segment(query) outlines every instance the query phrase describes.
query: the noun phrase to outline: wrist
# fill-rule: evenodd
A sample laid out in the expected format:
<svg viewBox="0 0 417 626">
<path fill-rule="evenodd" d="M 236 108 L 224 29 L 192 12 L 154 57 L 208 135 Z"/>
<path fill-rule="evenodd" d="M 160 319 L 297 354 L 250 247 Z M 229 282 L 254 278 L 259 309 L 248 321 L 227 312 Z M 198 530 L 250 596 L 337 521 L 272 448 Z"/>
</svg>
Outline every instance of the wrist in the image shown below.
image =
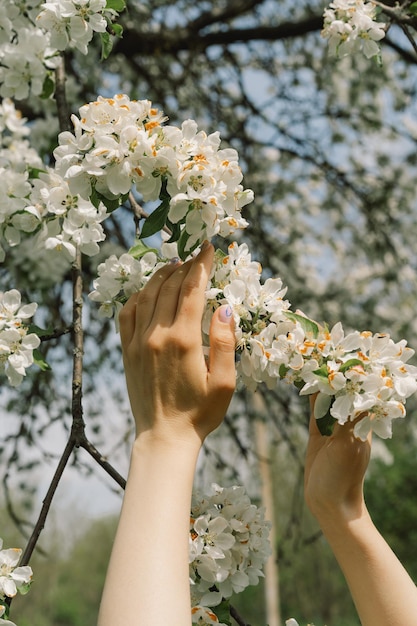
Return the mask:
<svg viewBox="0 0 417 626">
<path fill-rule="evenodd" d="M 371 519 L 363 498 L 354 504 L 341 503 L 313 513 L 325 537 L 336 536 L 340 534 L 345 536 L 347 532 L 351 532 L 353 528 L 363 524 L 373 523 Z"/>
<path fill-rule="evenodd" d="M 156 455 L 173 456 L 191 460 L 196 459 L 201 448 L 202 442 L 197 434 L 182 435 L 169 433 L 163 430 L 159 430 L 154 428 L 154 429 L 145 430 L 137 433 L 133 445 L 133 452 L 148 456 Z"/>
</svg>

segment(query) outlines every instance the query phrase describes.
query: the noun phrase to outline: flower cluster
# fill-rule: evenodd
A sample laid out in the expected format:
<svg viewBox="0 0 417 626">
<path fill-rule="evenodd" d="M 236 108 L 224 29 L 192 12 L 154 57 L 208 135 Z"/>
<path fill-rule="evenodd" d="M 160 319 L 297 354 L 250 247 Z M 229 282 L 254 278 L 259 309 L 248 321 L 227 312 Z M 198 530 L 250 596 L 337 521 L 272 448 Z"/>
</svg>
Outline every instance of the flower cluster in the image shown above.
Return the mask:
<svg viewBox="0 0 417 626">
<path fill-rule="evenodd" d="M 89 295 L 90 299 L 100 304 L 99 314 L 103 317 L 111 317 L 115 315 L 117 324 L 118 314 L 124 302 L 134 293 L 140 291 L 150 277 L 163 263 L 159 261 L 157 256 L 153 250 L 145 253 L 141 258 L 135 259 L 131 254 L 125 253 L 119 258 L 112 254 L 106 261 L 98 266 L 98 277 L 94 282 L 94 289 Z"/>
<path fill-rule="evenodd" d="M 33 350 L 39 346 L 40 340 L 36 334 L 28 332 L 27 322 L 34 314 L 37 307 L 36 303 L 21 306 L 21 294 L 16 290 L 11 290 L 0 294 L 0 373 L 5 373 L 11 385 L 16 386 L 20 384 L 26 373 L 26 369 L 33 363 Z"/>
<path fill-rule="evenodd" d="M 40 0 L 22 0 L 18 2 L 11 0 L 3 0 L 0 9 L 0 96 L 25 100 L 30 95 L 47 97 L 54 91 L 53 72 L 59 61 L 59 52 L 67 48 L 74 48 L 87 55 L 87 47 L 93 36 L 94 32 L 105 33 L 107 27 L 117 15 L 116 11 L 106 6 L 106 0 L 52 0 L 44 3 Z"/>
<path fill-rule="evenodd" d="M 352 53 L 361 52 L 368 58 L 379 56 L 380 50 L 378 42 L 385 36 L 385 24 L 376 21 L 377 7 L 372 1 L 362 0 L 334 0 L 324 12 L 324 25 L 321 35 L 329 40 L 329 49 L 331 54 L 341 57 Z"/>
<path fill-rule="evenodd" d="M 15 626 L 11 621 L 2 618 L 8 616 L 7 604 L 3 604 L 6 598 L 12 598 L 18 593 L 25 594 L 29 589 L 32 578 L 32 569 L 28 566 L 18 566 L 21 555 L 21 549 L 2 549 L 3 542 L 0 538 L 0 603 L 0 626 Z"/>
<path fill-rule="evenodd" d="M 191 592 L 194 623 L 216 623 L 215 617 L 208 621 L 213 611 L 210 607 L 216 607 L 225 599 L 230 598 L 232 594 L 242 592 L 247 586 L 258 584 L 259 578 L 263 576 L 262 569 L 271 552 L 269 537 L 270 523 L 264 520 L 264 510 L 252 504 L 243 487 L 234 486 L 229 488 L 222 488 L 214 483 L 211 495 L 194 494 L 191 509 L 189 551 Z"/>
<path fill-rule="evenodd" d="M 209 347 L 209 328 L 213 312 L 223 304 L 230 304 L 235 321 L 238 380 L 253 391 L 261 382 L 273 389 L 279 379 L 296 385 L 302 395 L 317 394 L 314 411 L 321 431 L 328 434 L 336 421 L 341 425 L 362 415 L 355 425 L 355 435 L 364 440 L 371 429 L 384 439 L 392 435 L 392 419 L 406 416 L 405 400 L 417 390 L 417 367 L 408 363 L 414 352 L 404 340 L 395 343 L 389 335 L 355 331 L 346 334 L 339 322 L 332 329 L 318 324 L 301 313 L 291 311 L 289 301 L 284 299 L 286 291 L 280 278 L 269 278 L 263 283 L 260 264 L 253 261 L 246 244 L 239 245 L 235 242 L 229 246 L 227 256 L 218 249 L 206 293 L 206 305 L 202 326 L 205 346 Z M 138 259 L 124 255 L 119 259 L 114 256 L 99 267 L 99 277 L 94 283 L 95 288 L 89 297 L 101 303 L 101 314 L 109 315 L 118 311 L 132 292 L 140 290 L 162 262 L 154 252 L 148 252 Z"/>
<path fill-rule="evenodd" d="M 236 150 L 230 148 L 220 149 L 220 137 L 218 131 L 209 135 L 197 129 L 197 124 L 192 120 L 185 121 L 180 128 L 163 124 L 167 118 L 147 100 L 134 101 L 120 94 L 111 99 L 101 98 L 80 108 L 80 118 L 73 115 L 74 133 L 66 132 L 59 135 L 59 146 L 55 151 L 56 171 L 68 184 L 70 193 L 88 200 L 98 196 L 104 203 L 123 198 L 134 185 L 145 201 L 161 199 L 160 207 L 145 221 L 142 236 L 150 236 L 161 229 L 161 220 L 170 226 L 180 251 L 191 251 L 205 239 L 211 239 L 214 235 L 227 236 L 248 225 L 240 213 L 242 207 L 253 199 L 253 193 L 241 186 L 242 175 Z"/>
<path fill-rule="evenodd" d="M 35 23 L 50 34 L 50 45 L 58 50 L 62 51 L 69 47 L 77 48 L 83 55 L 87 54 L 88 45 L 92 38 L 94 32 L 105 32 L 107 24 L 104 14 L 107 0 L 52 0 L 42 4 L 42 10 L 37 16 Z"/>
</svg>

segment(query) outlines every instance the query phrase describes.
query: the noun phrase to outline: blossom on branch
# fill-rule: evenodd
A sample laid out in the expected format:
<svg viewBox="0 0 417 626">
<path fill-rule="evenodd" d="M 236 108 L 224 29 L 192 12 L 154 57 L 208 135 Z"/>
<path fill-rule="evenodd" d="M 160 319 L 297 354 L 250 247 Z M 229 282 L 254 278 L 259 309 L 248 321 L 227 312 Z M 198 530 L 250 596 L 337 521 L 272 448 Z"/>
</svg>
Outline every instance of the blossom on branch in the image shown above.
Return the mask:
<svg viewBox="0 0 417 626">
<path fill-rule="evenodd" d="M 322 36 L 329 40 L 329 48 L 330 54 L 341 57 L 361 51 L 367 58 L 378 57 L 380 53 L 379 41 L 385 37 L 386 24 L 376 21 L 377 7 L 371 0 L 334 0 L 324 12 L 324 22 Z"/>
<path fill-rule="evenodd" d="M 29 333 L 27 323 L 29 319 L 34 315 L 37 307 L 36 303 L 21 306 L 21 294 L 16 290 L 11 290 L 6 292 L 0 292 L 0 373 L 5 373 L 11 385 L 16 386 L 20 384 L 26 374 L 26 369 L 34 362 L 33 351 L 40 345 L 40 338 L 34 333 Z"/>
<path fill-rule="evenodd" d="M 329 434 L 335 421 L 342 425 L 359 417 L 353 429 L 357 437 L 365 439 L 371 429 L 382 438 L 392 437 L 392 420 L 406 416 L 405 400 L 417 391 L 417 367 L 408 363 L 414 353 L 404 340 L 395 343 L 388 334 L 354 331 L 346 334 L 340 322 L 331 329 L 312 320 L 299 311 L 293 312 L 289 301 L 285 299 L 286 289 L 279 278 L 269 278 L 263 283 L 260 264 L 252 260 L 247 245 L 234 242 L 229 246 L 227 255 L 217 249 L 206 293 L 206 304 L 202 322 L 203 340 L 205 347 L 209 350 L 209 327 L 214 311 L 223 304 L 231 306 L 235 322 L 236 350 L 236 366 L 238 381 L 253 391 L 261 382 L 273 389 L 280 379 L 296 386 L 301 395 L 317 394 L 314 413 L 323 434 Z M 120 311 L 122 305 L 135 290 L 139 291 L 166 259 L 160 258 L 144 246 L 137 248 L 142 256 L 135 260 L 126 254 L 119 259 L 114 256 L 99 267 L 99 276 L 89 297 L 101 304 L 101 314 L 109 316 Z M 170 250 L 170 254 L 175 256 L 175 250 Z M 162 244 L 166 247 L 174 244 Z"/>
<path fill-rule="evenodd" d="M 209 622 L 210 613 L 217 611 L 206 607 L 217 607 L 225 599 L 230 598 L 232 594 L 242 592 L 248 585 L 256 585 L 263 576 L 262 569 L 271 552 L 269 540 L 270 522 L 264 520 L 264 510 L 252 504 L 243 487 L 234 486 L 225 489 L 213 483 L 211 495 L 194 494 L 191 509 L 189 551 L 191 591 L 194 615 L 193 623 L 204 624 L 218 623 L 214 618 Z"/>
<path fill-rule="evenodd" d="M 8 608 L 6 604 L 3 604 L 6 598 L 13 598 L 18 592 L 25 595 L 28 591 L 32 580 L 33 573 L 30 566 L 18 566 L 22 551 L 14 548 L 10 549 L 2 549 L 3 545 L 3 541 L 0 537 L 0 626 L 16 626 L 13 622 L 3 618 L 8 616 Z"/>
</svg>

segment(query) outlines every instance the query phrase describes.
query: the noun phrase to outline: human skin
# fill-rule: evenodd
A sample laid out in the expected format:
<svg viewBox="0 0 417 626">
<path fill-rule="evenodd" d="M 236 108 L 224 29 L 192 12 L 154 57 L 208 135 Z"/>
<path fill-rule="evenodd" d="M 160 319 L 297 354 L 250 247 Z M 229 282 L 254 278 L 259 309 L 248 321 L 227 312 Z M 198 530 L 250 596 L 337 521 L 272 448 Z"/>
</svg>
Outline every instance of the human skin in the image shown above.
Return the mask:
<svg viewBox="0 0 417 626">
<path fill-rule="evenodd" d="M 305 469 L 305 497 L 310 510 L 316 518 L 344 574 L 359 616 L 362 626 L 417 626 L 417 589 L 407 572 L 375 526 L 365 504 L 363 489 L 364 479 L 370 456 L 371 436 L 365 443 L 353 436 L 353 422 L 341 426 L 336 423 L 333 435 L 325 438 L 320 434 L 312 411 Z"/>
<path fill-rule="evenodd" d="M 102 598 L 97 626 L 185 626 L 191 622 L 188 564 L 189 519 L 194 472 L 199 450 L 207 435 L 221 423 L 235 388 L 234 354 L 235 350 L 234 327 L 230 309 L 223 307 L 216 311 L 210 328 L 210 353 L 208 361 L 204 357 L 201 341 L 201 323 L 204 305 L 204 295 L 213 259 L 213 246 L 206 244 L 197 258 L 184 264 L 167 265 L 156 274 L 141 293 L 132 297 L 120 314 L 120 328 L 127 385 L 136 431 L 125 495 Z"/>
</svg>

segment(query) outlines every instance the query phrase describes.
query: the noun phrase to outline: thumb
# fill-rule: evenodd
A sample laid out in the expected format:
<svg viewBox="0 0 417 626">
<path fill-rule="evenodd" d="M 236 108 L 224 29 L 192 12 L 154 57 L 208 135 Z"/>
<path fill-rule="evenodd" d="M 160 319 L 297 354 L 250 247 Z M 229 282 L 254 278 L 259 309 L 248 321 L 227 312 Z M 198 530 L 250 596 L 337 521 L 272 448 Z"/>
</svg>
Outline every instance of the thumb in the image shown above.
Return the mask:
<svg viewBox="0 0 417 626">
<path fill-rule="evenodd" d="M 236 383 L 235 362 L 235 326 L 232 309 L 229 305 L 223 305 L 215 311 L 212 319 L 210 329 L 210 343 L 209 366 L 210 378 L 214 384 L 230 389 L 233 392 Z"/>
</svg>

